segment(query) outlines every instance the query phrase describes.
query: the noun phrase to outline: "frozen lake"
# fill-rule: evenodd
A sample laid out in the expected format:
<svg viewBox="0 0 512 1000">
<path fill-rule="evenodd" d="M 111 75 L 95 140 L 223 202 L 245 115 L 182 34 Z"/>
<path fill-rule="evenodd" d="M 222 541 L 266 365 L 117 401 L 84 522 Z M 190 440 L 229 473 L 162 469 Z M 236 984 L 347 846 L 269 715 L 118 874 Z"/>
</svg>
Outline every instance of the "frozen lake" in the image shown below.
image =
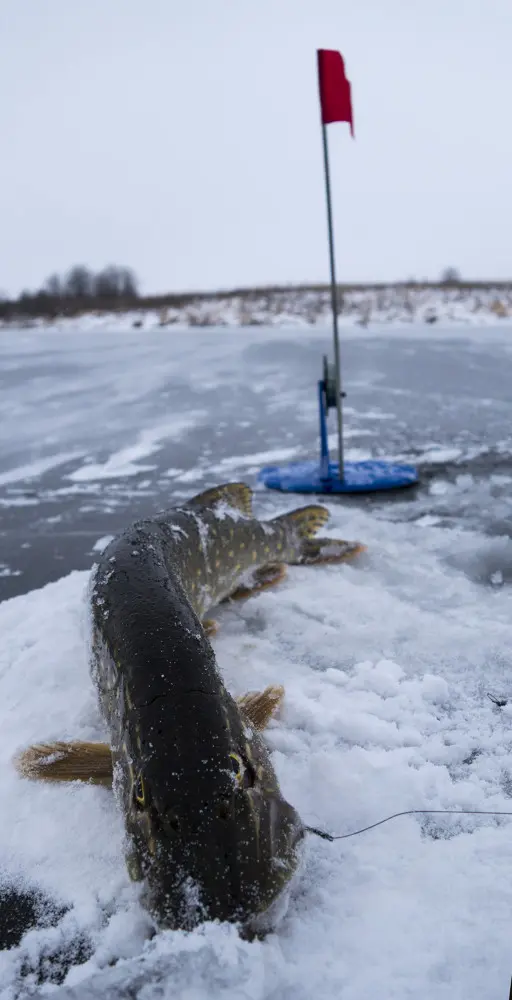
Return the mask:
<svg viewBox="0 0 512 1000">
<path fill-rule="evenodd" d="M 40 330 L 0 331 L 0 598 L 13 596 L 60 577 L 71 569 L 90 568 L 95 541 L 123 526 L 129 518 L 148 513 L 220 479 L 243 477 L 254 484 L 256 471 L 264 462 L 316 454 L 317 446 L 316 380 L 321 374 L 321 355 L 331 347 L 327 331 L 231 330 L 83 331 L 73 328 L 56 332 Z M 343 371 L 348 396 L 345 408 L 347 457 L 376 455 L 412 458 L 421 468 L 424 486 L 389 509 L 389 499 L 368 501 L 379 516 L 417 520 L 421 512 L 444 524 L 460 517 L 493 534 L 508 534 L 511 457 L 510 328 L 473 329 L 401 328 L 372 335 L 352 329 L 343 333 Z"/>
<path fill-rule="evenodd" d="M 512 820 L 487 817 L 405 817 L 361 836 L 332 844 L 310 838 L 284 921 L 264 943 L 241 942 L 233 928 L 211 925 L 189 935 L 166 932 L 148 940 L 148 923 L 122 859 L 122 824 L 111 795 L 100 788 L 36 786 L 17 778 L 10 759 L 21 746 L 44 739 L 105 738 L 87 670 L 84 639 L 84 592 L 97 547 L 128 522 L 221 481 L 243 478 L 255 487 L 257 470 L 267 462 L 311 456 L 317 451 L 316 383 L 330 338 L 328 330 L 228 329 L 95 330 L 84 328 L 0 330 L 0 706 L 1 795 L 5 810 L 0 830 L 0 900 L 11 891 L 10 915 L 38 890 L 62 910 L 0 955 L 0 999 L 15 1000 L 35 988 L 64 997 L 219 998 L 261 1000 L 371 1000 L 375 997 L 492 1000 L 507 997 L 511 974 Z M 366 542 L 369 550 L 356 565 L 291 569 L 283 586 L 222 614 L 214 648 L 231 692 L 282 682 L 286 689 L 284 708 L 267 733 L 284 794 L 308 823 L 342 834 L 397 811 L 416 808 L 512 810 L 512 680 L 510 675 L 512 552 L 512 325 L 491 327 L 402 327 L 342 332 L 347 458 L 384 457 L 416 462 L 422 481 L 417 489 L 391 497 L 328 499 L 333 534 Z M 254 512 L 264 518 L 307 501 L 257 489 Z"/>
</svg>

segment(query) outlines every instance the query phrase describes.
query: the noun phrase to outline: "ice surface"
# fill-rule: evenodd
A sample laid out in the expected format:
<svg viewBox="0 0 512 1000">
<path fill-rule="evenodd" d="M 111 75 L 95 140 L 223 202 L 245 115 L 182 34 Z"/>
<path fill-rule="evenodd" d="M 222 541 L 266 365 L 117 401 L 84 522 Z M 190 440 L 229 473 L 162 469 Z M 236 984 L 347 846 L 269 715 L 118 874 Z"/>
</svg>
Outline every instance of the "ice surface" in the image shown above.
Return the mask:
<svg viewBox="0 0 512 1000">
<path fill-rule="evenodd" d="M 69 474 L 68 478 L 75 482 L 83 482 L 137 475 L 139 472 L 155 469 L 154 465 L 142 464 L 139 460 L 147 457 L 159 451 L 165 441 L 179 438 L 197 424 L 198 420 L 205 417 L 204 411 L 190 412 L 185 416 L 178 416 L 158 426 L 149 428 L 138 435 L 135 444 L 123 448 L 111 455 L 105 462 L 100 464 L 90 463 L 86 464 Z"/>
<path fill-rule="evenodd" d="M 141 997 L 172 997 L 228 997 L 368 1000 L 376 996 L 478 999 L 506 995 L 510 973 L 510 916 L 512 912 L 512 820 L 468 817 L 407 817 L 356 838 L 332 844 L 308 838 L 305 861 L 281 927 L 263 943 L 242 943 L 232 928 L 211 926 L 190 934 L 164 933 L 146 942 L 148 923 L 122 862 L 122 824 L 109 791 L 99 788 L 42 786 L 18 779 L 11 758 L 24 744 L 43 739 L 105 739 L 87 668 L 84 639 L 86 573 L 74 573 L 56 583 L 0 605 L 1 799 L 9 807 L 0 829 L 1 878 L 40 888 L 57 901 L 73 905 L 59 932 L 65 939 L 83 929 L 92 941 L 93 956 L 70 970 L 62 996 L 133 996 L 138 983 Z M 233 693 L 283 682 L 287 693 L 281 717 L 270 725 L 268 739 L 283 791 L 308 823 L 343 834 L 398 810 L 414 808 L 512 809 L 510 711 L 497 709 L 486 695 L 488 690 L 512 695 L 510 672 L 510 597 L 504 588 L 487 590 L 456 565 L 461 531 L 378 521 L 362 510 L 332 507 L 331 534 L 364 539 L 370 548 L 357 564 L 327 568 L 294 567 L 281 587 L 221 613 L 221 629 L 215 643 L 219 664 Z M 19 947 L 0 955 L 0 998 L 12 998 L 22 957 L 38 952 L 55 930 L 32 930 Z"/>
<path fill-rule="evenodd" d="M 155 326 L 133 331 L 122 317 L 94 317 L 28 329 L 6 328 L 0 330 L 0 360 L 4 374 L 0 404 L 0 506 L 7 507 L 38 505 L 38 497 L 19 496 L 14 488 L 28 482 L 35 491 L 43 479 L 66 477 L 58 488 L 83 490 L 98 483 L 102 488 L 119 479 L 136 481 L 146 470 L 151 485 L 158 469 L 186 485 L 211 475 L 255 475 L 258 466 L 312 454 L 317 448 L 316 380 L 320 375 L 322 352 L 332 353 L 331 333 L 327 325 L 291 329 L 266 327 L 183 331 Z M 501 319 L 493 326 L 390 324 L 385 329 L 350 325 L 342 330 L 342 358 L 349 397 L 344 407 L 344 432 L 351 458 L 381 457 L 414 459 L 418 464 L 464 461 L 476 452 L 470 425 L 486 411 L 486 427 L 493 431 L 498 416 L 508 426 L 508 386 L 499 400 L 494 394 L 496 372 L 481 385 L 486 373 L 485 353 L 494 348 L 507 363 L 512 347 L 510 323 Z M 450 429 L 461 406 L 468 412 L 469 427 L 454 438 Z M 190 442 L 195 433 L 195 446 L 163 459 L 171 443 Z M 216 445 L 232 438 L 235 429 L 239 438 L 226 452 L 218 454 Z M 407 365 L 399 387 L 391 380 Z M 417 453 L 402 456 L 401 452 L 413 444 Z M 430 356 L 425 367 L 425 346 L 428 342 Z M 200 462 L 196 453 L 202 440 Z"/>
<path fill-rule="evenodd" d="M 308 823 L 336 833 L 349 832 L 399 810 L 417 808 L 512 809 L 512 703 L 510 601 L 512 578 L 510 325 L 502 320 L 493 327 L 395 325 L 377 336 L 371 326 L 342 329 L 350 395 L 345 411 L 349 458 L 380 456 L 418 462 L 423 485 L 415 498 L 396 497 L 388 505 L 332 502 L 328 534 L 366 542 L 369 551 L 355 564 L 338 567 L 293 567 L 281 587 L 222 611 L 214 649 L 233 694 L 279 682 L 287 688 L 283 711 L 266 733 L 284 793 Z M 38 786 L 16 777 L 12 756 L 30 742 L 65 738 L 106 739 L 86 663 L 84 595 L 89 575 L 75 572 L 43 588 L 0 604 L 0 797 L 0 886 L 13 884 L 72 907 L 56 927 L 30 931 L 18 947 L 0 954 L 0 999 L 22 998 L 19 971 L 35 965 L 53 943 L 65 948 L 83 934 L 92 951 L 85 964 L 72 963 L 60 996 L 198 1000 L 371 1000 L 375 997 L 482 1000 L 507 998 L 511 973 L 510 930 L 512 915 L 512 820 L 456 816 L 406 817 L 355 838 L 332 844 L 310 837 L 284 922 L 264 943 L 243 943 L 231 927 L 208 926 L 191 934 L 163 933 L 148 941 L 148 922 L 122 860 L 122 824 L 111 795 L 101 788 Z M 223 479 L 254 478 L 259 466 L 316 450 L 317 431 L 314 384 L 331 337 L 328 328 L 213 330 L 132 329 L 119 319 L 0 333 L 0 353 L 6 378 L 0 399 L 1 515 L 42 503 L 39 496 L 24 495 L 25 480 L 35 492 L 47 471 L 56 474 L 46 496 L 55 504 L 76 502 L 80 514 L 115 509 L 125 488 L 128 521 L 139 487 L 157 500 L 184 497 Z M 255 513 L 273 517 L 303 500 L 257 490 Z M 113 524 L 103 522 L 84 536 L 88 553 L 107 544 Z M 16 572 L 12 558 L 1 550 L 0 574 Z M 58 526 L 56 508 L 48 505 L 45 527 Z M 161 469 L 162 493 L 156 493 L 156 477 L 148 465 Z M 19 546 L 37 541 L 38 523 Z"/>
<path fill-rule="evenodd" d="M 40 477 L 42 473 L 67 463 L 80 456 L 80 452 L 73 451 L 61 454 L 53 455 L 34 461 L 25 465 L 9 469 L 9 470 L 0 474 L 0 487 L 22 481 L 28 481 Z"/>
<path fill-rule="evenodd" d="M 263 465 L 275 462 L 291 460 L 300 450 L 296 447 L 291 448 L 279 448 L 268 451 L 253 453 L 249 455 L 242 455 L 230 456 L 224 459 L 219 463 L 210 467 L 210 471 L 216 474 L 227 474 L 234 469 L 244 468 L 248 466 L 258 468 Z"/>
</svg>

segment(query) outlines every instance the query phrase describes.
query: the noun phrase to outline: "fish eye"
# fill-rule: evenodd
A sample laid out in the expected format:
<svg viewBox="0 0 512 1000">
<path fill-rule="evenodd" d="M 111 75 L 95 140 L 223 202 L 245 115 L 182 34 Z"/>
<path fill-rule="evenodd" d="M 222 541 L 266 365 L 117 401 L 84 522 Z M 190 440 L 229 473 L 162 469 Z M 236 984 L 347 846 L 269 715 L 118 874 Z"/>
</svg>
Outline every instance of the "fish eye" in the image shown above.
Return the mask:
<svg viewBox="0 0 512 1000">
<path fill-rule="evenodd" d="M 230 753 L 229 756 L 231 763 L 231 768 L 238 784 L 241 786 L 243 782 L 244 770 L 244 765 L 242 760 L 238 754 L 234 753 Z"/>
<path fill-rule="evenodd" d="M 255 773 L 253 768 L 249 763 L 245 763 L 239 755 L 235 753 L 230 753 L 231 765 L 235 778 L 239 787 L 250 788 L 254 786 L 255 780 Z"/>
<path fill-rule="evenodd" d="M 143 779 L 141 774 L 139 774 L 134 785 L 133 791 L 135 803 L 141 808 L 144 808 L 146 803 L 145 788 Z"/>
</svg>

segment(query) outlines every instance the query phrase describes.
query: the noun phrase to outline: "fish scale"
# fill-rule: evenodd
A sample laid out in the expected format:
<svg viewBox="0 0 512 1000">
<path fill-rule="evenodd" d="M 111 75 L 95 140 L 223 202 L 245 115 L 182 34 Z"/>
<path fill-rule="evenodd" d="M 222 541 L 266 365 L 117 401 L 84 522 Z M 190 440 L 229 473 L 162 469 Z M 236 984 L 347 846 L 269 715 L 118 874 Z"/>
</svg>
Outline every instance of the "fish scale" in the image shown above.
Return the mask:
<svg viewBox="0 0 512 1000">
<path fill-rule="evenodd" d="M 288 537 L 284 524 L 265 525 L 253 518 L 241 519 L 224 515 L 220 518 L 211 510 L 202 510 L 201 515 L 183 510 L 173 514 L 172 526 L 165 521 L 160 522 L 165 533 L 171 535 L 171 543 L 168 552 L 168 560 L 174 570 L 179 565 L 181 582 L 196 613 L 202 615 L 216 606 L 232 594 L 242 582 L 247 582 L 248 574 L 259 568 L 278 562 L 287 562 L 297 553 L 297 545 Z M 175 533 L 176 526 L 181 530 L 179 535 Z"/>
</svg>

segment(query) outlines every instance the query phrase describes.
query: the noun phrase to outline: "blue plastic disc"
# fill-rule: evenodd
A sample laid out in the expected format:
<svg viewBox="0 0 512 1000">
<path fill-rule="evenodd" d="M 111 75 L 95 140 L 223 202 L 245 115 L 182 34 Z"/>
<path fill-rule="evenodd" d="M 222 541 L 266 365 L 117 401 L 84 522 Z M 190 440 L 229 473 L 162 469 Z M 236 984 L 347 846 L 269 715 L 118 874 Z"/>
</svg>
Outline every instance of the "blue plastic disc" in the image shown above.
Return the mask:
<svg viewBox="0 0 512 1000">
<path fill-rule="evenodd" d="M 382 460 L 371 460 L 344 463 L 344 477 L 342 481 L 338 478 L 338 464 L 331 462 L 329 466 L 329 477 L 322 478 L 319 461 L 310 460 L 289 463 L 285 465 L 273 465 L 264 467 L 260 472 L 258 478 L 267 488 L 290 492 L 323 494 L 364 493 L 398 489 L 415 485 L 418 481 L 418 472 L 413 466 L 397 464 Z"/>
</svg>

